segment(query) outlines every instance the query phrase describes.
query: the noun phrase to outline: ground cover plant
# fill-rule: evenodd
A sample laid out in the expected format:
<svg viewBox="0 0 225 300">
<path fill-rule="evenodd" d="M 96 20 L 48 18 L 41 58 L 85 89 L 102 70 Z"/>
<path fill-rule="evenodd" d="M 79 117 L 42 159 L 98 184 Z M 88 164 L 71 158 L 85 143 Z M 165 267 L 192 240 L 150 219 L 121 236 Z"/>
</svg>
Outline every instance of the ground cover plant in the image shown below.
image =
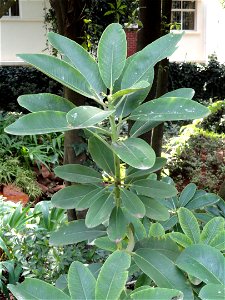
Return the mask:
<svg viewBox="0 0 225 300">
<path fill-rule="evenodd" d="M 179 89 L 168 93 L 159 98 L 142 104 L 150 89 L 154 78 L 154 64 L 173 53 L 182 35 L 169 33 L 126 60 L 126 37 L 121 25 L 112 23 L 106 28 L 99 42 L 97 63 L 80 45 L 64 37 L 54 33 L 49 33 L 49 41 L 63 56 L 63 60 L 42 54 L 32 55 L 24 54 L 20 57 L 54 79 L 75 91 L 95 101 L 96 106 L 83 106 L 77 107 L 64 98 L 49 94 L 25 95 L 19 99 L 19 103 L 32 112 L 6 127 L 6 132 L 17 135 L 38 134 L 83 129 L 88 138 L 88 150 L 101 171 L 77 164 L 60 166 L 55 168 L 56 175 L 75 184 L 67 187 L 56 193 L 51 200 L 54 207 L 65 209 L 88 210 L 85 219 L 69 222 L 50 234 L 50 245 L 67 245 L 84 241 L 93 241 L 99 247 L 113 252 L 107 259 L 98 272 L 92 267 L 73 261 L 64 282 L 63 290 L 36 279 L 25 279 L 24 283 L 7 286 L 18 299 L 100 299 L 223 299 L 225 282 L 224 238 L 219 233 L 224 231 L 224 209 L 218 196 L 199 191 L 192 184 L 176 199 L 177 191 L 171 179 L 158 180 L 154 172 L 162 168 L 166 162 L 164 158 L 157 158 L 151 146 L 141 139 L 140 135 L 164 121 L 192 119 L 203 117 L 209 114 L 209 109 L 191 100 L 194 94 L 192 89 Z M 129 120 L 135 121 L 127 137 L 121 134 L 121 127 Z M 211 211 L 209 215 L 203 207 L 210 204 L 222 216 L 216 219 Z M 138 273 L 137 285 L 132 287 L 127 283 L 128 275 L 132 275 Z M 166 203 L 178 201 L 172 210 L 167 207 Z M 108 120 L 108 128 L 101 128 L 101 122 Z M 202 213 L 198 222 L 194 213 Z M 187 238 L 182 234 L 181 229 L 186 234 Z"/>
</svg>

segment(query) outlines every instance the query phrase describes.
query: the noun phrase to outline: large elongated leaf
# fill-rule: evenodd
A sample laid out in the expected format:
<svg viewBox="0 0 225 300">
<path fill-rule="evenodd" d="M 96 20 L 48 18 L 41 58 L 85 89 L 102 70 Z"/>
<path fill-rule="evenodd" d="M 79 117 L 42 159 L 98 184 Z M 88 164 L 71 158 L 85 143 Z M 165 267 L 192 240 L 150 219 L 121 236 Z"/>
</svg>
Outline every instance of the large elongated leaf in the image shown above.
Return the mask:
<svg viewBox="0 0 225 300">
<path fill-rule="evenodd" d="M 141 81 L 131 87 L 123 90 L 120 90 L 112 95 L 111 97 L 112 101 L 114 101 L 120 97 L 122 97 L 126 95 L 135 93 L 136 91 L 144 89 L 148 87 L 149 87 L 149 83 L 146 81 Z"/>
<path fill-rule="evenodd" d="M 206 283 L 225 284 L 225 259 L 220 251 L 208 245 L 199 245 L 193 245 L 185 249 L 178 258 L 175 264 L 181 269 L 188 273 L 189 275 L 194 276 Z"/>
<path fill-rule="evenodd" d="M 37 112 L 28 114 L 24 116 L 23 116 L 10 125 L 5 128 L 5 132 L 16 135 L 27 135 L 42 134 L 56 132 L 62 132 L 67 131 L 72 129 L 68 126 L 68 124 L 66 118 L 66 113 L 57 111 L 48 111 L 44 112 Z"/>
<path fill-rule="evenodd" d="M 137 241 L 141 240 L 147 237 L 146 229 L 145 228 L 141 221 L 137 218 L 132 215 L 124 208 L 122 208 L 122 210 L 127 220 L 127 224 L 132 223 L 132 224 L 134 228 L 134 236 Z"/>
<path fill-rule="evenodd" d="M 206 284 L 201 290 L 199 294 L 199 297 L 203 300 L 224 300 L 225 298 L 225 285 L 215 284 Z"/>
<path fill-rule="evenodd" d="M 48 34 L 48 38 L 51 44 L 58 50 L 67 57 L 74 66 L 86 79 L 94 91 L 97 99 L 102 100 L 104 96 L 101 96 L 101 92 L 106 93 L 106 88 L 101 78 L 97 64 L 93 57 L 79 44 L 67 38 L 56 33 L 51 32 Z"/>
<path fill-rule="evenodd" d="M 117 243 L 121 241 L 124 237 L 126 233 L 128 222 L 122 211 L 120 207 L 114 207 L 109 219 L 108 234 L 109 239 Z"/>
<path fill-rule="evenodd" d="M 153 166 L 150 168 L 146 170 L 142 170 L 131 167 L 128 168 L 126 174 L 126 181 L 132 180 L 143 177 L 143 178 L 146 177 L 152 173 L 157 171 L 161 169 L 166 163 L 166 159 L 161 157 L 157 157 Z"/>
<path fill-rule="evenodd" d="M 78 300 L 82 299 L 83 300 L 87 300 L 94 299 L 96 281 L 90 270 L 80 262 L 77 261 L 72 263 L 69 269 L 68 276 L 68 286 L 71 297 L 71 299 Z"/>
<path fill-rule="evenodd" d="M 54 169 L 55 174 L 61 178 L 68 181 L 72 182 L 81 183 L 93 183 L 102 182 L 102 178 L 101 174 L 93 169 L 89 168 L 89 167 L 77 164 L 67 164 L 69 165 L 59 166 Z"/>
<path fill-rule="evenodd" d="M 93 228 L 107 220 L 114 206 L 114 201 L 113 194 L 110 192 L 105 192 L 91 204 L 91 205 L 86 216 L 85 223 L 88 228 Z"/>
<path fill-rule="evenodd" d="M 30 278 L 26 278 L 25 281 L 16 285 L 9 284 L 8 287 L 9 289 L 15 297 L 19 300 L 36 300 L 40 299 L 40 300 L 44 299 L 49 300 L 53 299 L 56 300 L 70 300 L 71 298 L 66 294 L 52 285 L 38 279 Z"/>
<path fill-rule="evenodd" d="M 140 196 L 140 198 L 144 205 L 146 210 L 146 216 L 150 218 L 151 219 L 159 221 L 165 221 L 169 219 L 170 215 L 167 208 L 160 203 L 160 202 L 155 199 L 144 196 Z"/>
<path fill-rule="evenodd" d="M 181 227 L 183 231 L 187 236 L 187 237 L 191 239 L 192 242 L 196 244 L 200 242 L 200 229 L 197 220 L 192 212 L 185 208 L 180 208 L 178 211 L 178 216 Z"/>
<path fill-rule="evenodd" d="M 23 95 L 18 98 L 18 103 L 23 107 L 32 112 L 47 111 L 45 110 L 56 111 L 67 112 L 73 109 L 75 106 L 72 102 L 60 96 L 48 93 L 41 93 L 37 94 L 33 94 Z"/>
<path fill-rule="evenodd" d="M 182 300 L 183 298 L 183 293 L 179 291 L 174 289 L 159 288 L 155 287 L 157 288 L 147 288 L 143 290 L 135 291 L 130 295 L 131 298 L 135 300 L 137 299 L 144 300 L 142 299 L 160 300 L 158 299 L 165 300 L 178 299 Z"/>
<path fill-rule="evenodd" d="M 165 235 L 165 236 L 159 239 L 158 238 L 150 237 L 149 237 L 137 242 L 135 245 L 135 250 L 142 248 L 146 248 L 150 249 L 155 250 L 160 253 L 169 258 L 170 260 L 175 261 L 177 261 L 176 260 L 180 254 L 180 251 L 177 245 L 174 241 L 172 241 L 168 235 Z"/>
<path fill-rule="evenodd" d="M 180 245 L 184 248 L 185 248 L 193 244 L 193 241 L 187 236 L 186 235 L 179 232 L 171 232 L 169 235 L 172 240 Z"/>
<path fill-rule="evenodd" d="M 119 157 L 122 160 L 131 166 L 138 169 L 147 169 L 151 168 L 154 164 L 156 158 L 155 153 L 151 146 L 141 139 L 137 138 L 131 138 L 115 143 L 112 146 L 115 152 Z"/>
<path fill-rule="evenodd" d="M 176 289 L 178 289 L 184 293 L 184 299 L 190 299 L 190 300 L 194 299 L 191 288 L 186 282 L 186 278 L 170 259 L 157 251 L 150 249 L 146 248 L 144 249 L 138 249 L 134 254 L 133 258 L 138 267 L 155 282 L 158 287 Z"/>
<path fill-rule="evenodd" d="M 179 97 L 163 98 L 164 97 L 154 100 L 150 101 L 143 104 L 133 111 L 129 118 L 132 120 L 151 121 L 168 121 L 177 120 L 196 119 L 201 118 L 209 114 L 209 109 L 202 105 L 196 102 L 189 99 Z"/>
<path fill-rule="evenodd" d="M 224 230 L 225 222 L 224 218 L 220 217 L 215 217 L 206 224 L 203 229 L 201 233 L 201 241 L 206 244 L 211 244 L 211 243 L 218 234 L 220 234 L 220 232 Z M 225 240 L 225 237 L 224 238 Z"/>
<path fill-rule="evenodd" d="M 201 208 L 209 206 L 216 203 L 220 201 L 222 199 L 217 195 L 212 193 L 208 193 L 206 194 L 200 194 L 199 196 L 195 194 L 192 200 L 188 203 L 187 202 L 186 208 L 190 209 L 192 210 Z"/>
<path fill-rule="evenodd" d="M 145 213 L 145 207 L 143 203 L 137 195 L 131 191 L 127 190 L 128 189 L 121 188 L 121 195 L 122 203 L 129 213 L 137 217 L 137 218 L 141 218 L 144 217 Z"/>
<path fill-rule="evenodd" d="M 103 33 L 100 39 L 98 47 L 98 58 L 99 70 L 102 78 L 106 86 L 112 91 L 115 82 L 120 76 L 122 72 L 125 65 L 126 59 L 127 50 L 126 41 L 126 37 L 125 33 L 120 24 L 115 23 L 108 26 Z"/>
<path fill-rule="evenodd" d="M 184 206 L 191 200 L 195 193 L 197 189 L 197 186 L 193 183 L 189 183 L 183 190 L 180 195 L 179 201 L 179 205 L 180 207 Z"/>
<path fill-rule="evenodd" d="M 54 194 L 51 200 L 53 206 L 62 208 L 66 209 L 70 209 L 75 208 L 79 210 L 85 209 L 88 208 L 91 203 L 92 202 L 88 201 L 84 203 L 83 199 L 89 197 L 90 200 L 93 193 L 95 194 L 102 189 L 95 187 L 97 186 L 89 185 L 82 185 L 78 184 L 76 185 L 66 187 Z"/>
<path fill-rule="evenodd" d="M 128 271 L 126 270 L 130 267 L 131 260 L 130 256 L 125 252 L 121 251 L 116 251 L 108 257 L 102 268 L 99 274 L 96 285 L 95 300 L 107 300 L 118 299 L 123 289 L 126 282 L 128 275 Z"/>
<path fill-rule="evenodd" d="M 179 35 L 171 33 L 162 37 L 149 45 L 132 57 L 124 73 L 123 80 L 122 78 L 121 86 L 123 89 L 133 85 L 141 80 L 146 80 L 148 81 L 152 79 L 148 78 L 153 76 L 152 71 L 155 64 L 164 58 L 169 56 L 176 50 L 176 46 L 180 39 L 181 39 L 182 35 Z"/>
<path fill-rule="evenodd" d="M 69 112 L 67 114 L 67 120 L 70 126 L 75 129 L 85 128 L 90 127 L 102 121 L 112 114 L 115 111 L 105 111 L 93 106 L 81 106 L 73 109 Z"/>
<path fill-rule="evenodd" d="M 79 221 L 74 221 L 67 224 L 61 227 L 56 231 L 51 233 L 50 238 L 50 244 L 55 246 L 66 245 L 72 244 L 87 240 L 93 240 L 98 237 L 106 235 L 106 231 L 104 226 L 99 226 L 95 228 L 87 228 L 84 220 L 77 220 Z"/>
<path fill-rule="evenodd" d="M 185 98 L 192 99 L 195 93 L 195 91 L 193 89 L 189 88 L 181 88 L 168 92 L 165 94 L 160 97 L 162 97 L 166 98 L 171 97 L 181 97 Z"/>
<path fill-rule="evenodd" d="M 25 61 L 32 65 L 45 74 L 69 88 L 83 95 L 90 98 L 95 99 L 95 94 L 94 96 L 91 90 L 91 87 L 84 76 L 76 69 L 64 61 L 59 59 L 55 57 L 44 54 L 20 54 L 19 57 Z"/>
<path fill-rule="evenodd" d="M 222 230 L 219 234 L 215 236 L 215 237 L 210 243 L 210 245 L 221 251 L 225 250 L 225 230 Z"/>
<path fill-rule="evenodd" d="M 177 193 L 177 191 L 175 187 L 161 181 L 152 180 L 146 179 L 141 179 L 143 180 L 138 180 L 134 182 L 133 187 L 137 192 L 138 194 L 154 198 L 167 198 L 175 196 Z"/>
<path fill-rule="evenodd" d="M 130 137 L 137 137 L 145 133 L 150 131 L 150 130 L 154 128 L 160 124 L 162 123 L 159 121 L 154 121 L 148 120 L 146 121 L 135 121 L 131 128 L 130 133 Z"/>
<path fill-rule="evenodd" d="M 108 147 L 100 140 L 93 136 L 94 137 L 89 138 L 88 143 L 88 149 L 93 159 L 99 167 L 101 167 L 104 171 L 110 175 L 113 175 L 114 173 L 114 156 L 112 150 Z"/>
</svg>

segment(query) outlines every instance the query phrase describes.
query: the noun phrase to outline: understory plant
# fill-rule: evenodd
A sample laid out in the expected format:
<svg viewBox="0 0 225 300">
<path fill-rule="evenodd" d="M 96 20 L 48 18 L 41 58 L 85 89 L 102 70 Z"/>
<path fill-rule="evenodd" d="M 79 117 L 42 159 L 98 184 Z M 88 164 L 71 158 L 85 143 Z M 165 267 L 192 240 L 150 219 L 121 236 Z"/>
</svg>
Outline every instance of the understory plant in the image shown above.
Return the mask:
<svg viewBox="0 0 225 300">
<path fill-rule="evenodd" d="M 24 54 L 20 57 L 54 79 L 71 89 L 95 101 L 95 106 L 76 106 L 64 98 L 49 94 L 25 95 L 19 98 L 19 104 L 32 112 L 22 117 L 6 128 L 6 132 L 19 135 L 38 134 L 83 129 L 88 138 L 88 150 L 101 171 L 97 171 L 87 166 L 76 164 L 60 166 L 55 168 L 56 175 L 75 184 L 67 187 L 56 193 L 51 200 L 54 207 L 66 209 L 87 210 L 86 219 L 73 221 L 61 227 L 50 235 L 50 244 L 55 245 L 64 245 L 87 241 L 93 241 L 104 249 L 109 248 L 115 252 L 110 255 L 102 267 L 96 280 L 89 268 L 75 261 L 71 266 L 68 275 L 68 289 L 64 292 L 41 281 L 34 279 L 27 279 L 20 285 L 9 287 L 18 299 L 44 298 L 65 299 L 161 299 L 210 299 L 209 293 L 214 293 L 217 297 L 224 289 L 225 279 L 224 272 L 225 260 L 222 253 L 210 245 L 192 244 L 183 250 L 165 233 L 164 225 L 171 217 L 170 210 L 163 204 L 170 198 L 176 196 L 177 191 L 171 180 L 167 178 L 159 181 L 154 173 L 165 165 L 165 159 L 156 157 L 152 147 L 139 137 L 143 133 L 148 131 L 164 121 L 191 119 L 203 117 L 209 114 L 209 109 L 191 100 L 194 94 L 194 90 L 182 88 L 168 93 L 157 99 L 143 103 L 151 87 L 154 77 L 154 64 L 173 53 L 182 35 L 170 33 L 157 40 L 139 52 L 126 59 L 126 36 L 120 24 L 111 24 L 106 28 L 99 42 L 97 61 L 77 43 L 55 33 L 49 33 L 49 42 L 63 55 L 63 59 L 41 54 Z M 139 271 L 139 290 L 129 295 L 128 270 L 131 275 Z M 126 137 L 120 130 L 128 120 L 134 122 Z M 188 276 L 198 278 L 198 287 L 194 285 Z M 187 202 L 199 191 L 193 191 L 191 196 L 186 194 Z M 220 201 L 219 196 L 211 200 L 212 205 Z M 206 265 L 213 256 L 214 264 Z M 188 231 L 193 232 L 188 222 Z M 103 121 L 109 127 L 101 126 Z M 36 294 L 37 290 L 44 294 Z M 183 210 L 179 209 L 174 214 Z"/>
</svg>

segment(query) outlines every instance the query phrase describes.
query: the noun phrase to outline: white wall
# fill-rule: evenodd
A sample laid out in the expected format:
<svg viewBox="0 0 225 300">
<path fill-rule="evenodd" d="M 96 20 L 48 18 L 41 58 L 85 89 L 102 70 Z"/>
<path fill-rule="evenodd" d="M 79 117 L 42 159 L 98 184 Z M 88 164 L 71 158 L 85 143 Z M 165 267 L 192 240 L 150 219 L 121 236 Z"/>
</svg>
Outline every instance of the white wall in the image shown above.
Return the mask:
<svg viewBox="0 0 225 300">
<path fill-rule="evenodd" d="M 43 51 L 46 47 L 46 40 L 44 24 L 44 9 L 49 1 L 43 0 L 20 0 L 20 17 L 4 17 L 0 19 L 0 64 L 15 64 L 21 61 L 20 59 L 16 57 L 16 54 L 21 53 L 39 53 Z"/>
</svg>

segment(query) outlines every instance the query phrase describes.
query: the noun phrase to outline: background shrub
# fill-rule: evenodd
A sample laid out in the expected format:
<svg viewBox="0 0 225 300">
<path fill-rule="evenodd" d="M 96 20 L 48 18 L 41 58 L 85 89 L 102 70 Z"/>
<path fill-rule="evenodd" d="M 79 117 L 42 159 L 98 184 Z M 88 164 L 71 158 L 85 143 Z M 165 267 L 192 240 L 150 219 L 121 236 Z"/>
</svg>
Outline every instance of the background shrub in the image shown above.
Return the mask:
<svg viewBox="0 0 225 300">
<path fill-rule="evenodd" d="M 21 107 L 17 103 L 17 99 L 20 95 L 27 94 L 33 94 L 47 92 L 62 95 L 62 86 L 58 83 L 44 75 L 44 74 L 33 68 L 28 66 L 0 66 L 0 100 L 1 98 L 0 110 L 5 111 L 21 111 Z"/>
</svg>

